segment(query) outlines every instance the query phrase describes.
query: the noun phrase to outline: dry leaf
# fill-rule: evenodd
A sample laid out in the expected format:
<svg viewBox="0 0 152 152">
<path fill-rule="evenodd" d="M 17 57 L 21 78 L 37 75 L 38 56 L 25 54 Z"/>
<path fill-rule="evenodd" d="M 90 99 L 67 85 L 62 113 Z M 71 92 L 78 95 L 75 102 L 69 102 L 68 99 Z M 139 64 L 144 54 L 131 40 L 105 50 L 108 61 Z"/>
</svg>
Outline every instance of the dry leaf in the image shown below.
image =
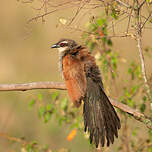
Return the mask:
<svg viewBox="0 0 152 152">
<path fill-rule="evenodd" d="M 65 25 L 67 22 L 68 21 L 64 18 L 60 18 L 59 21 L 61 24 Z"/>
<path fill-rule="evenodd" d="M 73 129 L 69 134 L 67 137 L 68 142 L 69 141 L 73 140 L 74 136 L 75 137 L 77 130 L 75 129 Z"/>
</svg>

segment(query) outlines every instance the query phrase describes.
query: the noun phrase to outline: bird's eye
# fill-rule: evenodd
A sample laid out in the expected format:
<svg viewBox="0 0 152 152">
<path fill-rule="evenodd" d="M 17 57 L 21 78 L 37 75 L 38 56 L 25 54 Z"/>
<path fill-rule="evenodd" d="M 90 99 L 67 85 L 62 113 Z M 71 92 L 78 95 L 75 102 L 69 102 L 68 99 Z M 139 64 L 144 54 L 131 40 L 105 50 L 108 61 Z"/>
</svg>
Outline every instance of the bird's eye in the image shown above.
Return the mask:
<svg viewBox="0 0 152 152">
<path fill-rule="evenodd" d="M 66 46 L 66 43 L 60 43 L 61 48 L 62 47 Z"/>
</svg>

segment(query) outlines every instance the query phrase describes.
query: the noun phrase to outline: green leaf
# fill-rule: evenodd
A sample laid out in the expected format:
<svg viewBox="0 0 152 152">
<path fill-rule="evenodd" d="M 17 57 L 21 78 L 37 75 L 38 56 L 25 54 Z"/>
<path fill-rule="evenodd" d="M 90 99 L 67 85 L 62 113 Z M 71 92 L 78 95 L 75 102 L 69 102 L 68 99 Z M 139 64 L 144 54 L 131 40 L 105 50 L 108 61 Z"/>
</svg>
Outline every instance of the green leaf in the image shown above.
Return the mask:
<svg viewBox="0 0 152 152">
<path fill-rule="evenodd" d="M 46 112 L 46 108 L 43 106 L 41 106 L 38 111 L 39 116 L 40 118 L 43 117 L 44 113 Z"/>
<path fill-rule="evenodd" d="M 27 144 L 25 148 L 26 150 L 26 152 L 38 152 L 38 150 L 35 145 L 38 143 L 35 141 L 30 142 L 32 143 Z"/>
<path fill-rule="evenodd" d="M 152 1 L 152 0 L 146 0 L 147 3 L 151 3 Z"/>
<path fill-rule="evenodd" d="M 76 121 L 76 122 L 71 125 L 70 128 L 71 129 L 77 128 L 78 130 L 79 126 L 79 122 Z"/>
<path fill-rule="evenodd" d="M 67 98 L 64 98 L 61 102 L 61 108 L 65 111 L 66 111 L 68 106 L 68 102 Z"/>
<path fill-rule="evenodd" d="M 97 29 L 98 28 L 96 24 L 92 23 L 93 24 L 90 24 L 88 31 L 91 32 L 95 32 Z"/>
<path fill-rule="evenodd" d="M 58 98 L 59 94 L 59 92 L 57 91 L 52 94 L 52 99 L 55 100 Z"/>
<path fill-rule="evenodd" d="M 97 24 L 98 26 L 102 26 L 104 23 L 103 19 L 99 18 L 101 19 L 97 19 Z"/>
<path fill-rule="evenodd" d="M 131 98 L 131 95 L 127 89 L 125 91 L 125 96 L 126 94 L 127 98 Z"/>
<path fill-rule="evenodd" d="M 143 114 L 146 108 L 145 102 L 144 104 L 143 102 L 140 106 L 140 110 Z"/>
<path fill-rule="evenodd" d="M 117 20 L 118 18 L 117 14 L 115 10 L 113 10 L 111 14 L 112 17 Z"/>
<path fill-rule="evenodd" d="M 104 35 L 106 36 L 107 34 L 107 26 L 103 26 L 102 29 Z"/>
<path fill-rule="evenodd" d="M 131 89 L 132 94 L 134 94 L 138 88 L 137 84 L 136 86 L 135 84 Z"/>
<path fill-rule="evenodd" d="M 106 37 L 102 37 L 102 42 L 105 43 L 107 42 L 107 38 Z"/>
<path fill-rule="evenodd" d="M 138 128 L 135 128 L 134 130 L 133 128 L 132 135 L 135 136 L 137 135 L 137 132 Z"/>
<path fill-rule="evenodd" d="M 133 100 L 130 98 L 127 99 L 127 103 L 130 107 L 134 107 L 134 105 L 135 105 Z"/>
<path fill-rule="evenodd" d="M 111 61 L 114 69 L 116 70 L 117 66 L 117 61 L 118 63 L 117 58 L 117 56 L 112 55 L 114 56 L 111 57 Z"/>
<path fill-rule="evenodd" d="M 124 99 L 125 101 L 124 96 L 120 96 L 119 101 L 120 99 L 120 102 L 124 103 Z"/>
<path fill-rule="evenodd" d="M 131 140 L 131 147 L 134 147 L 135 144 L 133 140 Z"/>
<path fill-rule="evenodd" d="M 44 144 L 42 148 L 44 152 L 48 152 L 47 151 L 49 147 L 46 143 L 45 146 Z"/>
<path fill-rule="evenodd" d="M 61 116 L 59 119 L 59 125 L 62 125 L 63 121 L 67 120 L 66 119 L 65 116 Z"/>
<path fill-rule="evenodd" d="M 148 150 L 148 152 L 152 152 L 152 147 L 149 147 Z"/>
<path fill-rule="evenodd" d="M 132 72 L 132 68 L 128 68 L 128 73 L 131 74 Z"/>
<path fill-rule="evenodd" d="M 145 101 L 147 101 L 147 97 L 145 96 L 143 96 L 142 100 Z"/>
<path fill-rule="evenodd" d="M 27 144 L 26 147 L 25 147 L 27 152 L 33 152 L 33 149 L 31 144 Z"/>
<path fill-rule="evenodd" d="M 152 142 L 152 130 L 149 130 L 148 134 L 149 133 L 150 142 L 151 140 Z"/>
<path fill-rule="evenodd" d="M 29 103 L 28 107 L 31 109 L 32 107 L 36 102 L 33 98 Z"/>
<path fill-rule="evenodd" d="M 48 111 L 52 110 L 53 106 L 53 104 L 47 104 L 46 109 Z"/>
<path fill-rule="evenodd" d="M 42 94 L 38 94 L 38 99 L 41 100 L 43 99 L 43 95 Z"/>
<path fill-rule="evenodd" d="M 107 41 L 107 45 L 110 46 L 112 46 L 112 42 L 109 38 Z"/>
<path fill-rule="evenodd" d="M 102 66 L 103 72 L 107 72 L 108 70 L 108 64 L 109 64 L 108 60 L 104 59 L 103 61 L 103 65 Z"/>
<path fill-rule="evenodd" d="M 45 112 L 44 119 L 45 124 L 46 123 L 50 120 L 51 116 L 51 114 L 52 113 L 48 112 L 46 114 Z"/>
</svg>

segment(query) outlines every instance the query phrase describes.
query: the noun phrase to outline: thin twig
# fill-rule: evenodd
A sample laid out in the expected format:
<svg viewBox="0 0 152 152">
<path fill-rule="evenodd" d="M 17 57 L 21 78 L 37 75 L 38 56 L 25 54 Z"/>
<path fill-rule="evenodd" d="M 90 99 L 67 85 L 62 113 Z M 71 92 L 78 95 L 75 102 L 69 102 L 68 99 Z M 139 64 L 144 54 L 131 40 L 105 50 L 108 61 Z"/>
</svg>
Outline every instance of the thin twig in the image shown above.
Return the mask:
<svg viewBox="0 0 152 152">
<path fill-rule="evenodd" d="M 142 7 L 146 2 L 146 0 L 142 0 L 144 1 L 140 4 L 138 9 L 140 10 Z"/>
<path fill-rule="evenodd" d="M 33 21 L 35 21 L 40 18 L 44 18 L 43 17 L 55 12 L 59 10 L 60 9 L 56 9 L 51 11 L 50 11 L 41 15 L 36 16 L 28 20 L 27 23 L 28 24 Z"/>
<path fill-rule="evenodd" d="M 29 143 L 25 141 L 25 140 L 11 136 L 7 135 L 6 133 L 0 132 L 0 137 L 6 138 L 8 140 L 14 142 L 23 143 L 21 144 L 25 145 Z"/>
<path fill-rule="evenodd" d="M 0 91 L 24 91 L 36 89 L 53 89 L 66 90 L 66 87 L 64 83 L 60 82 L 31 82 L 33 83 L 17 84 L 0 84 Z M 134 109 L 130 108 L 130 107 L 124 104 L 112 99 L 110 99 L 111 104 L 114 106 L 127 113 L 134 117 L 135 119 L 145 124 L 147 128 L 152 129 L 152 120 L 143 114 Z"/>
<path fill-rule="evenodd" d="M 132 8 L 129 14 L 129 16 L 127 28 L 126 33 L 128 33 L 130 25 L 132 15 L 133 9 L 134 8 Z M 134 4 L 133 5 L 134 7 Z"/>
<path fill-rule="evenodd" d="M 149 15 L 144 22 L 141 27 L 141 31 L 145 26 L 145 25 L 149 20 L 149 19 L 152 15 L 152 13 L 150 14 Z"/>
<path fill-rule="evenodd" d="M 134 39 L 134 35 L 132 34 L 127 33 L 129 34 L 126 33 L 121 33 L 123 34 L 115 35 L 110 35 L 102 36 L 102 37 L 111 38 L 115 38 L 118 37 L 116 38 L 120 37 L 118 38 L 122 37 L 120 38 L 133 37 Z M 97 35 L 93 32 L 89 32 L 79 28 L 75 28 L 68 26 L 69 27 L 65 27 L 68 29 L 80 32 L 83 32 L 91 35 L 95 35 L 95 36 Z M 101 37 L 95 37 L 98 39 L 101 39 Z"/>
<path fill-rule="evenodd" d="M 22 147 L 24 147 L 29 144 L 33 145 L 31 146 L 38 149 L 39 151 L 43 149 L 44 151 L 44 147 L 40 145 L 36 144 L 38 143 L 29 142 L 24 139 L 17 137 L 12 136 L 7 134 L 3 132 L 0 132 L 0 138 L 3 138 L 8 140 L 12 142 L 16 142 L 22 144 Z M 51 151 L 51 149 L 48 149 L 48 151 Z"/>
<path fill-rule="evenodd" d="M 86 4 L 87 3 L 89 2 L 85 0 L 84 1 L 84 3 L 82 0 L 82 6 L 80 2 L 80 5 L 77 10 L 74 16 L 71 20 L 69 24 L 70 26 L 80 12 Z"/>
<path fill-rule="evenodd" d="M 128 8 L 132 8 L 133 7 L 128 4 L 124 2 L 119 0 L 115 0 L 116 2 L 123 6 Z"/>
<path fill-rule="evenodd" d="M 128 4 L 127 3 L 120 1 L 122 0 L 115 0 L 117 3 L 127 8 L 133 8 Z M 98 0 L 104 3 L 106 1 L 102 0 Z M 109 2 L 108 4 L 110 4 Z"/>
<path fill-rule="evenodd" d="M 27 21 L 27 24 L 33 21 L 35 21 L 39 19 L 39 18 L 43 18 L 42 19 L 46 16 L 51 14 L 57 11 L 69 8 L 74 7 L 78 6 L 77 5 L 67 6 L 66 5 L 71 3 L 72 1 L 64 3 L 58 5 L 56 8 L 56 9 L 50 11 L 42 14 L 40 15 L 38 15 L 32 18 Z M 59 6 L 64 6 L 65 4 L 65 7 L 61 7 Z M 54 8 L 55 8 L 55 7 L 54 6 Z"/>
<path fill-rule="evenodd" d="M 114 36 L 115 34 L 115 29 L 113 21 L 112 22 L 112 30 Z"/>
</svg>

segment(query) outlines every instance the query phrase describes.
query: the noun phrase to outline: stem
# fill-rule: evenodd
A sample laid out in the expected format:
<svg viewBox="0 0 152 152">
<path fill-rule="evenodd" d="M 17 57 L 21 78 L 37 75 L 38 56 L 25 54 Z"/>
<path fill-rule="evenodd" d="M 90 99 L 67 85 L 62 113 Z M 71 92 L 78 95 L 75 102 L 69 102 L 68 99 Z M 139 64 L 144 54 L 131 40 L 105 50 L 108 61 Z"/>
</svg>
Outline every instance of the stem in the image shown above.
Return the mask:
<svg viewBox="0 0 152 152">
<path fill-rule="evenodd" d="M 141 64 L 141 68 L 142 74 L 143 79 L 147 94 L 150 101 L 152 104 L 152 93 L 150 89 L 150 87 L 148 83 L 146 71 L 144 58 L 142 46 L 142 29 L 144 25 L 142 26 L 141 27 L 140 15 L 141 17 L 140 13 L 141 13 L 140 11 L 142 7 L 140 6 L 142 5 L 136 7 L 139 8 L 135 11 L 136 17 L 136 36 L 137 46 L 139 54 Z"/>
<path fill-rule="evenodd" d="M 141 37 L 138 33 L 137 36 L 137 45 L 140 59 L 141 63 L 141 67 L 143 79 L 145 84 L 146 91 L 150 101 L 152 104 L 152 93 L 148 84 L 147 76 L 145 68 L 144 55 L 143 56 L 142 44 Z"/>
</svg>

